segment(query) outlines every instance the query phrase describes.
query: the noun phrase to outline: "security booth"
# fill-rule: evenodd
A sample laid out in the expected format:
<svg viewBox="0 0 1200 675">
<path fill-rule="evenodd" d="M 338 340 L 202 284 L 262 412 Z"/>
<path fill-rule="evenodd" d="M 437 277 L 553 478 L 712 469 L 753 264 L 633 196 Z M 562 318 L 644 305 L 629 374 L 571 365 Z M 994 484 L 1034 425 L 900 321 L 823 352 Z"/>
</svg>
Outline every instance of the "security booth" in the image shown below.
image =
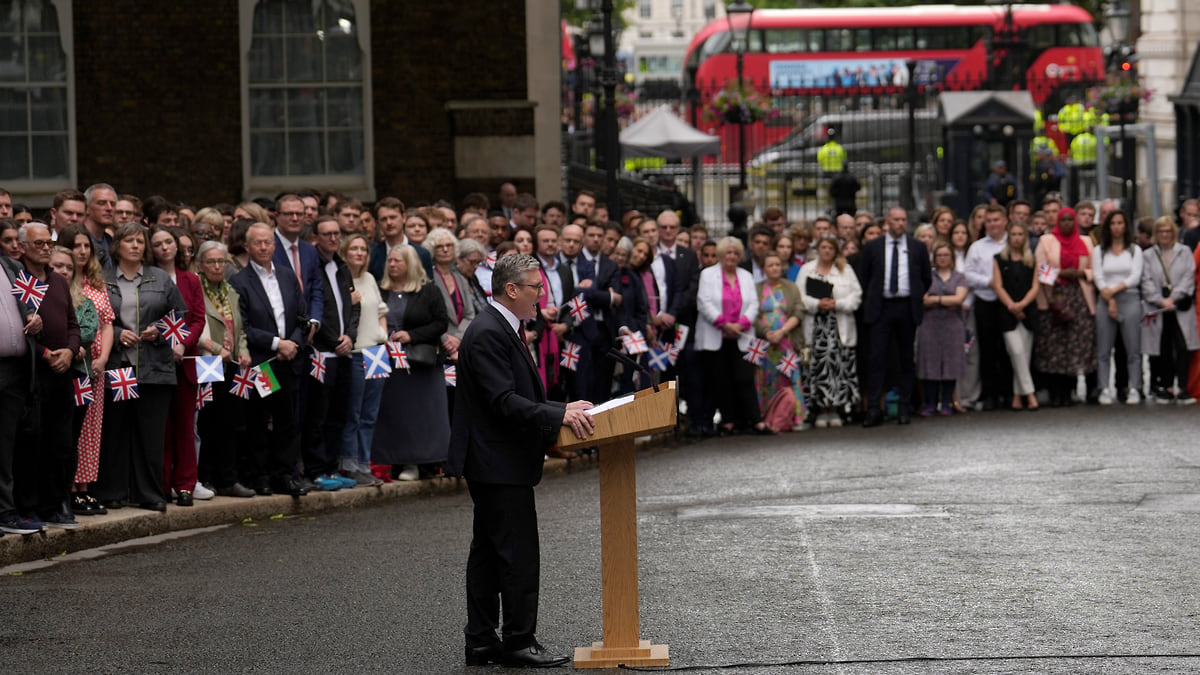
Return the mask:
<svg viewBox="0 0 1200 675">
<path fill-rule="evenodd" d="M 1179 203 L 1186 199 L 1200 196 L 1200 153 L 1195 152 L 1195 148 L 1200 148 L 1200 50 L 1196 50 L 1189 68 L 1188 75 L 1179 93 L 1168 97 L 1174 108 L 1176 128 L 1176 145 L 1177 194 Z"/>
<path fill-rule="evenodd" d="M 1031 160 L 1028 150 L 1034 135 L 1035 105 L 1028 91 L 976 91 L 972 92 L 942 92 L 938 99 L 938 112 L 944 135 L 944 174 L 948 179 L 942 203 L 952 208 L 959 217 L 967 218 L 974 205 L 985 202 L 984 188 L 996 162 L 1003 161 L 1017 189 L 1016 198 L 1027 199 L 1031 193 L 1029 184 Z"/>
</svg>

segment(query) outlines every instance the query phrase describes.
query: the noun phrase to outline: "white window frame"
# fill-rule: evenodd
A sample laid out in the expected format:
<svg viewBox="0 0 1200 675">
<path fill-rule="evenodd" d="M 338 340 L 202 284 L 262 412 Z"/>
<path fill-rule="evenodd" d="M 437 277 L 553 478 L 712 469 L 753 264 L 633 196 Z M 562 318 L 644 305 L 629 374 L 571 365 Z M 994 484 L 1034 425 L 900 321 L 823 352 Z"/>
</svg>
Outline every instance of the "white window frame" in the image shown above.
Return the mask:
<svg viewBox="0 0 1200 675">
<path fill-rule="evenodd" d="M 356 37 L 363 54 L 362 68 L 363 72 L 362 92 L 363 110 L 363 175 L 317 174 L 301 176 L 252 176 L 251 171 L 249 56 L 253 38 L 254 12 L 259 0 L 239 0 L 239 33 L 241 93 L 241 121 L 243 197 L 247 199 L 262 196 L 273 198 L 280 192 L 293 191 L 303 188 L 312 188 L 323 191 L 332 190 L 363 201 L 373 201 L 377 198 L 374 183 L 374 161 L 371 46 L 371 26 L 368 0 L 349 0 L 355 11 Z"/>
<path fill-rule="evenodd" d="M 67 152 L 67 177 L 55 179 L 24 179 L 0 181 L 0 186 L 12 193 L 12 202 L 18 202 L 30 207 L 41 208 L 51 206 L 54 194 L 62 190 L 77 186 L 77 145 L 73 25 L 73 0 L 45 0 L 53 6 L 57 14 L 61 44 L 66 62 L 66 120 L 68 145 Z"/>
</svg>

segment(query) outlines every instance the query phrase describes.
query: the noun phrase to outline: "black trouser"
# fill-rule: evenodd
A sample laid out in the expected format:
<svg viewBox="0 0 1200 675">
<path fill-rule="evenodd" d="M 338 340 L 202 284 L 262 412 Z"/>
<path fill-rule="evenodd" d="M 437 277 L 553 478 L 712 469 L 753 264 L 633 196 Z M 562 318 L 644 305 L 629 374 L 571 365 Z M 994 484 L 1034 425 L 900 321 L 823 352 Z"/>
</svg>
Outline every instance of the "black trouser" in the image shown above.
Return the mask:
<svg viewBox="0 0 1200 675">
<path fill-rule="evenodd" d="M 126 500 L 138 504 L 166 501 L 162 489 L 166 421 L 171 407 L 174 385 L 155 385 L 138 382 L 139 398 L 125 401 L 106 401 L 98 479 L 92 494 L 101 501 Z"/>
<path fill-rule="evenodd" d="M 65 503 L 73 485 L 77 462 L 77 447 L 72 436 L 74 413 L 71 372 L 56 375 L 44 361 L 38 361 L 34 390 L 35 404 L 26 410 L 29 417 L 22 425 L 17 440 L 17 450 L 13 460 L 14 499 L 19 512 L 45 518 L 54 513 L 63 512 Z"/>
<path fill-rule="evenodd" d="M 1177 396 L 1186 397 L 1191 356 L 1174 312 L 1163 312 L 1161 317 L 1163 325 L 1158 356 L 1151 356 L 1151 369 L 1154 376 L 1155 388 L 1170 389 L 1177 380 L 1177 384 L 1175 392 Z"/>
<path fill-rule="evenodd" d="M 501 485 L 482 483 L 468 478 L 467 484 L 474 506 L 473 533 L 466 570 L 467 622 L 464 630 L 468 647 L 495 645 L 502 608 L 504 620 L 502 639 L 505 650 L 517 650 L 530 646 L 535 641 L 540 579 L 540 553 L 534 492 L 531 486 Z"/>
<path fill-rule="evenodd" d="M 761 421 L 761 412 L 758 406 L 755 384 L 755 366 L 744 360 L 736 338 L 724 338 L 719 351 L 701 351 L 701 363 L 706 372 L 707 398 L 722 414 L 722 424 L 731 424 L 736 428 L 750 427 Z"/>
<path fill-rule="evenodd" d="M 910 301 L 907 297 L 883 300 L 880 316 L 874 323 L 869 324 L 870 344 L 867 409 L 881 412 L 881 400 L 887 375 L 889 349 L 894 340 L 897 353 L 899 402 L 900 412 L 908 412 L 911 404 L 915 377 L 914 344 L 916 327 L 912 321 Z"/>
<path fill-rule="evenodd" d="M 29 394 L 31 356 L 21 356 L 0 358 L 0 516 L 7 516 L 15 511 L 13 467 L 18 433 L 25 410 L 25 403 Z"/>
<path fill-rule="evenodd" d="M 294 476 L 299 455 L 300 436 L 295 424 L 297 393 L 296 377 L 289 363 L 283 362 L 272 368 L 282 388 L 263 399 L 254 391 L 245 405 L 246 415 L 246 443 L 240 457 L 241 463 L 239 473 L 242 477 L 242 484 L 249 487 L 255 485 L 262 478 L 280 479 Z"/>
<path fill-rule="evenodd" d="M 976 338 L 978 342 L 981 395 L 982 400 L 992 400 L 1005 406 L 1012 395 L 1012 370 L 1003 339 L 1003 329 L 1001 325 L 1002 314 L 1009 311 L 998 301 L 984 301 L 977 298 L 973 308 L 976 319 Z"/>
<path fill-rule="evenodd" d="M 349 357 L 325 358 L 326 370 L 324 384 L 309 377 L 304 378 L 306 399 L 303 406 L 303 429 L 301 439 L 301 456 L 304 466 L 304 474 L 311 479 L 336 472 L 341 451 L 341 432 L 345 422 L 345 406 L 341 405 L 338 390 L 345 392 L 349 389 L 348 378 L 350 374 Z"/>
<path fill-rule="evenodd" d="M 210 484 L 219 489 L 229 487 L 238 481 L 239 442 L 245 435 L 245 401 L 228 391 L 237 367 L 236 363 L 226 363 L 225 368 L 226 380 L 212 383 L 213 398 L 196 416 L 201 445 L 201 449 L 198 461 L 198 475 L 201 483 Z"/>
</svg>

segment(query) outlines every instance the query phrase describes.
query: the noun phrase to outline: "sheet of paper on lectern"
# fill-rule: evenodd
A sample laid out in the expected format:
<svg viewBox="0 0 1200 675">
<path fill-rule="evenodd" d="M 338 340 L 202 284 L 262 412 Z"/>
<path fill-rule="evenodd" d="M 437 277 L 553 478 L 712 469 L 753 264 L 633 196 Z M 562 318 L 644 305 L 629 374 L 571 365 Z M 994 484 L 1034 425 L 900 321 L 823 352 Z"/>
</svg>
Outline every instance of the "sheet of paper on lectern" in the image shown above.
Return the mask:
<svg viewBox="0 0 1200 675">
<path fill-rule="evenodd" d="M 634 393 L 629 395 L 612 399 L 606 402 L 597 405 L 587 410 L 586 413 L 593 415 L 631 403 L 635 398 Z"/>
</svg>

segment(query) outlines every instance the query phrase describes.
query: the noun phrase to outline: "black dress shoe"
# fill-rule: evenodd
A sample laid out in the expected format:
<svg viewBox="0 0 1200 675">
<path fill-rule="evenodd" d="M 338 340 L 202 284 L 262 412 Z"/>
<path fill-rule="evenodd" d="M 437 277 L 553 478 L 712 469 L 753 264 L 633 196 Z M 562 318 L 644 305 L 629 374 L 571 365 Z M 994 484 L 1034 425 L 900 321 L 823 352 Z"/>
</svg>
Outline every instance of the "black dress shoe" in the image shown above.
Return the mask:
<svg viewBox="0 0 1200 675">
<path fill-rule="evenodd" d="M 71 511 L 73 515 L 82 515 L 80 516 L 96 515 L 95 511 L 83 493 L 74 493 L 71 505 Z"/>
<path fill-rule="evenodd" d="M 899 425 L 907 425 L 911 423 L 910 413 L 906 411 L 898 411 L 897 421 Z"/>
<path fill-rule="evenodd" d="M 176 504 L 181 507 L 190 507 L 194 505 L 193 492 L 181 489 L 178 493 Z"/>
<path fill-rule="evenodd" d="M 867 412 L 862 424 L 863 428 L 872 428 L 881 425 L 883 421 L 883 416 L 882 412 L 876 410 L 872 410 Z"/>
<path fill-rule="evenodd" d="M 522 649 L 512 650 L 505 653 L 502 662 L 504 666 L 538 668 L 563 666 L 570 662 L 570 656 L 556 656 L 547 653 L 544 647 L 536 643 Z"/>
<path fill-rule="evenodd" d="M 167 510 L 166 503 L 161 501 L 157 501 L 141 503 L 137 507 L 158 512 L 164 512 Z"/>
<path fill-rule="evenodd" d="M 125 501 L 118 499 L 113 500 L 106 500 L 102 502 L 102 506 L 107 509 L 119 509 L 123 508 L 127 505 Z"/>
<path fill-rule="evenodd" d="M 256 481 L 254 489 L 255 493 L 261 496 L 269 496 L 273 494 L 269 478 L 263 477 Z"/>
<path fill-rule="evenodd" d="M 295 497 L 300 497 L 308 494 L 308 490 L 303 487 L 296 478 L 291 476 L 276 479 L 272 484 L 272 488 L 276 493 L 289 495 Z"/>
<path fill-rule="evenodd" d="M 473 647 L 469 646 L 465 648 L 465 666 L 482 666 L 494 663 L 499 663 L 503 660 L 504 653 L 501 645 L 498 643 L 490 645 Z"/>
</svg>

